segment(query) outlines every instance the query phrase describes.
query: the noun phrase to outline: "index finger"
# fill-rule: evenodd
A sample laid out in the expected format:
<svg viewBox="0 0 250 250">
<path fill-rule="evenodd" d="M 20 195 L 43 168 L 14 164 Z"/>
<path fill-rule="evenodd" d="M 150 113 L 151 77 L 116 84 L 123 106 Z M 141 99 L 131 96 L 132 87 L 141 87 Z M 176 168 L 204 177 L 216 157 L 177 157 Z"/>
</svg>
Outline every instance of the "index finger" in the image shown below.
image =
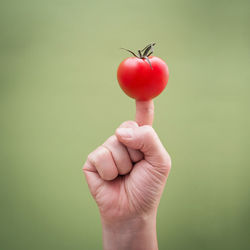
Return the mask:
<svg viewBox="0 0 250 250">
<path fill-rule="evenodd" d="M 139 126 L 147 125 L 151 125 L 152 127 L 154 116 L 154 105 L 153 100 L 145 101 L 137 101 L 136 99 L 136 111 L 135 120 Z"/>
</svg>

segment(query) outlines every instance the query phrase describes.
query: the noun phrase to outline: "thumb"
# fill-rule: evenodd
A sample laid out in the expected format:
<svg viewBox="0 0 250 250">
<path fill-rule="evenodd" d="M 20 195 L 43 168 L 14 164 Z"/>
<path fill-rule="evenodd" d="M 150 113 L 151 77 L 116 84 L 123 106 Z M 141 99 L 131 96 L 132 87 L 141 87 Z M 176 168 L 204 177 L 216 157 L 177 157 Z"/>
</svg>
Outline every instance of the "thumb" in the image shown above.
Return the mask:
<svg viewBox="0 0 250 250">
<path fill-rule="evenodd" d="M 153 124 L 154 114 L 154 104 L 152 100 L 146 101 L 137 101 L 136 99 L 136 111 L 135 120 L 139 126 L 146 125 L 151 125 Z"/>
<path fill-rule="evenodd" d="M 163 166 L 169 165 L 170 167 L 170 157 L 161 142 L 158 136 L 154 130 L 151 126 L 140 126 L 142 127 L 128 128 L 118 128 L 116 131 L 116 135 L 119 141 L 126 146 L 135 149 L 140 150 L 144 155 L 144 159 L 148 161 L 151 165 L 156 166 L 156 165 L 160 166 L 165 165 Z"/>
</svg>

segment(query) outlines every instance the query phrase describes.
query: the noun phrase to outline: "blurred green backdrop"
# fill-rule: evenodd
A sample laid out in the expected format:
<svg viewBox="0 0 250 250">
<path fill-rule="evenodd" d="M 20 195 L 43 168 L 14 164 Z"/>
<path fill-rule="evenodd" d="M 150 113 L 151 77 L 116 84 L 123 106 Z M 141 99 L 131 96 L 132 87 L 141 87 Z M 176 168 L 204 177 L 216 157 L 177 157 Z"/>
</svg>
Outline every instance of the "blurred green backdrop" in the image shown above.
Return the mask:
<svg viewBox="0 0 250 250">
<path fill-rule="evenodd" d="M 179 0 L 143 1 L 83 1 L 75 0 L 13 1 L 1 0 L 0 5 L 0 97 L 1 125 L 0 136 L 1 146 L 0 175 L 1 209 L 0 226 L 1 230 L 0 249 L 7 250 L 13 249 L 38 250 L 101 249 L 101 227 L 97 208 L 89 193 L 81 168 L 88 153 L 110 136 L 121 122 L 134 117 L 134 102 L 122 93 L 116 81 L 116 70 L 119 63 L 129 55 L 118 48 L 140 49 L 153 40 L 158 44 L 154 52 L 169 64 L 170 78 L 166 91 L 155 100 L 156 109 L 155 128 L 172 157 L 173 167 L 160 206 L 158 216 L 158 235 L 160 249 L 178 250 L 183 249 L 249 249 L 249 179 L 250 119 L 249 115 L 250 67 L 250 2 L 246 0 L 230 1 Z"/>
</svg>

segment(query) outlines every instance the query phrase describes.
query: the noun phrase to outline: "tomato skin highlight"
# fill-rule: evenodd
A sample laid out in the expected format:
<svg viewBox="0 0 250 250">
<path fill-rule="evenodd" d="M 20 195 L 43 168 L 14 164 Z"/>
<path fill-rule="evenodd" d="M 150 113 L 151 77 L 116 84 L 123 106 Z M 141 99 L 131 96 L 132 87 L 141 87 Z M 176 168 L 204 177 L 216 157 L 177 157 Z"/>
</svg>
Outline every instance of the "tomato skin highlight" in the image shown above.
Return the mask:
<svg viewBox="0 0 250 250">
<path fill-rule="evenodd" d="M 159 95 L 163 91 L 167 84 L 169 77 L 169 73 L 167 64 L 163 60 L 158 57 L 153 56 L 149 56 L 149 59 L 152 66 L 152 70 L 146 59 L 142 59 L 134 57 L 130 57 L 121 62 L 118 68 L 117 73 L 117 78 L 120 86 L 125 93 L 129 96 L 139 101 L 145 101 L 150 100 Z"/>
</svg>

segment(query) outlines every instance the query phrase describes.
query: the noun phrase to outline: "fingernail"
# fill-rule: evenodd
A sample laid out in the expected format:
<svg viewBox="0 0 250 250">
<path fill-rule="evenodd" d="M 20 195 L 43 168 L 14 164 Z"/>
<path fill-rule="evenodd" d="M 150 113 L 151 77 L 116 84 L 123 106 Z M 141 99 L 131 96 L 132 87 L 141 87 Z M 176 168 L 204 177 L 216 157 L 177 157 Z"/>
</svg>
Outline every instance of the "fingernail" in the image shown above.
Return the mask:
<svg viewBox="0 0 250 250">
<path fill-rule="evenodd" d="M 134 131 L 130 128 L 118 128 L 117 131 L 116 131 L 118 135 L 122 137 L 127 139 L 132 138 L 133 132 Z"/>
</svg>

